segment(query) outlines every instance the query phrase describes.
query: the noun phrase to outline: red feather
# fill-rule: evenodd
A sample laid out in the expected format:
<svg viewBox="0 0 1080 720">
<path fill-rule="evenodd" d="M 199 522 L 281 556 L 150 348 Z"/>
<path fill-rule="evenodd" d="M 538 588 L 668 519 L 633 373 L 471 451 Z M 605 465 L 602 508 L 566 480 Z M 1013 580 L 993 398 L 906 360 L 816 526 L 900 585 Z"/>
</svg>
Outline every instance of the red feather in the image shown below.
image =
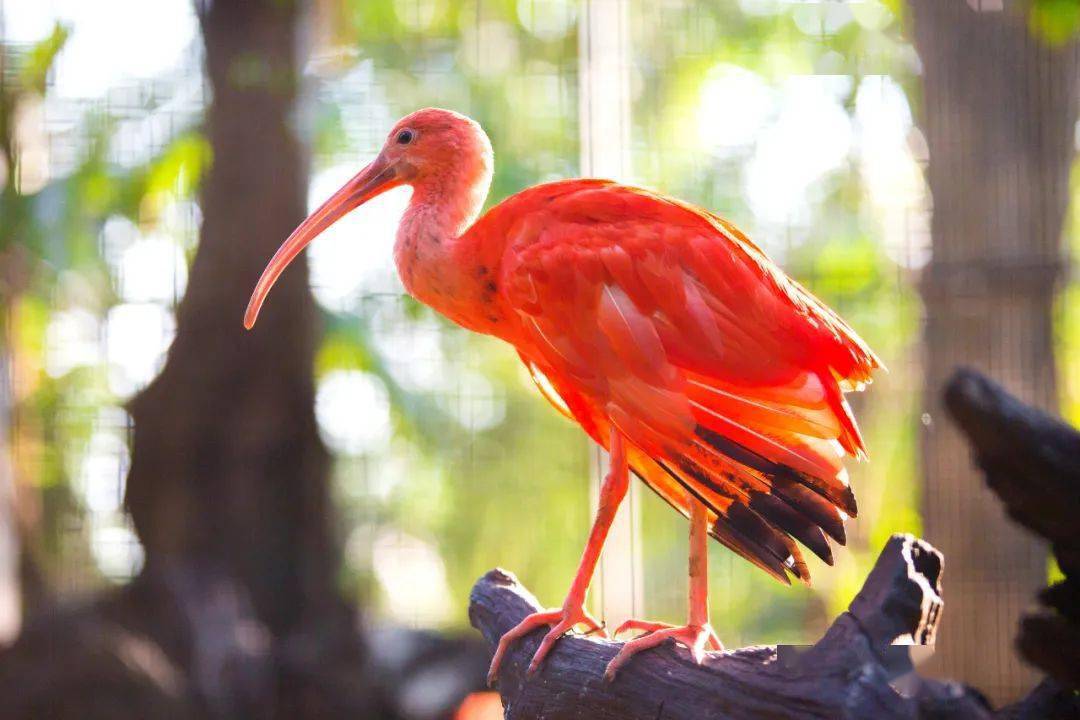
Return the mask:
<svg viewBox="0 0 1080 720">
<path fill-rule="evenodd" d="M 712 214 L 650 192 L 605 181 L 577 180 L 544 184 L 515 195 L 493 209 L 467 232 L 463 241 L 499 250 L 499 313 L 510 320 L 496 334 L 514 344 L 548 397 L 606 448 L 611 425 L 627 437 L 633 470 L 663 498 L 686 515 L 691 496 L 705 501 L 715 518 L 714 537 L 777 577 L 809 577 L 791 534 L 831 562 L 826 535 L 843 542 L 842 518 L 857 512 L 842 462 L 844 455 L 861 456 L 865 447 L 842 391 L 864 385 L 881 362 L 845 322 L 775 265 L 735 227 Z"/>
</svg>

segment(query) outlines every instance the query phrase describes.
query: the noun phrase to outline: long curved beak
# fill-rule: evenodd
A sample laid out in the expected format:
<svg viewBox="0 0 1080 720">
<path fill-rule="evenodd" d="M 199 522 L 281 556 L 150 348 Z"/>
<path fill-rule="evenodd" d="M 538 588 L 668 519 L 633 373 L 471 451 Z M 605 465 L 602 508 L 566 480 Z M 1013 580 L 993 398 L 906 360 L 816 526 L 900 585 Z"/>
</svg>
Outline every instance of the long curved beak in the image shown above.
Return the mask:
<svg viewBox="0 0 1080 720">
<path fill-rule="evenodd" d="M 395 166 L 387 161 L 380 155 L 373 162 L 363 169 L 302 222 L 278 249 L 264 270 L 250 298 L 244 317 L 244 327 L 250 330 L 254 325 L 264 301 L 276 281 L 288 265 L 311 241 L 341 218 L 363 203 L 404 182 Z"/>
</svg>

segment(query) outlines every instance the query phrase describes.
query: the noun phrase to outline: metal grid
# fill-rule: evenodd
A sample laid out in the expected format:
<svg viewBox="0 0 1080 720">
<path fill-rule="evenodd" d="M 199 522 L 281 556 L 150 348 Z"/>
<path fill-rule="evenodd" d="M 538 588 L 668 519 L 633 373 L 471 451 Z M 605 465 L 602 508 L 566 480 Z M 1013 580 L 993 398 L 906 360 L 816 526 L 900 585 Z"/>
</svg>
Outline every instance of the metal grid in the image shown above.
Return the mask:
<svg viewBox="0 0 1080 720">
<path fill-rule="evenodd" d="M 919 421 L 934 422 L 919 406 L 919 310 L 913 282 L 927 258 L 929 201 L 922 178 L 927 150 L 908 101 L 918 64 L 913 51 L 879 3 L 665 0 L 625 6 L 629 44 L 625 74 L 629 96 L 628 178 L 698 203 L 734 220 L 799 279 L 834 305 L 880 350 L 892 372 L 854 401 L 874 460 L 851 473 L 863 511 L 833 569 L 815 566 L 815 590 L 782 589 L 724 550 L 712 552 L 714 623 L 727 643 L 810 641 L 856 589 L 884 539 L 893 530 L 917 531 L 915 437 Z M 336 454 L 335 486 L 352 584 L 382 615 L 420 626 L 463 623 L 460 603 L 473 579 L 496 562 L 515 569 L 545 602 L 555 603 L 566 589 L 588 527 L 587 476 L 596 477 L 585 438 L 543 406 L 509 350 L 451 327 L 403 296 L 390 261 L 393 223 L 406 198 L 399 192 L 356 214 L 312 247 L 313 287 L 330 329 L 319 357 L 319 415 L 325 438 Z M 373 156 L 395 117 L 425 104 L 468 111 L 488 128 L 498 153 L 493 201 L 538 181 L 578 175 L 584 136 L 578 67 L 589 50 L 578 4 L 548 0 L 454 3 L 402 0 L 392 3 L 319 2 L 309 100 L 298 122 L 314 144 L 313 205 Z M 56 446 L 73 502 L 59 486 L 42 493 L 52 539 L 50 576 L 64 593 L 83 593 L 106 577 L 121 581 L 138 568 L 138 550 L 117 504 L 126 470 L 128 421 L 119 404 L 151 377 L 171 334 L 170 309 L 183 292 L 185 263 L 196 239 L 198 208 L 190 202 L 147 205 L 144 225 L 110 220 L 98 240 L 110 274 L 109 297 L 86 296 L 76 276 L 57 282 L 43 357 L 24 359 L 41 372 L 13 375 L 16 396 L 51 382 L 59 410 L 46 419 L 27 405 L 15 416 L 15 462 L 28 486 L 43 485 L 38 449 L 45 438 Z M 84 119 L 92 113 L 112 120 L 108 158 L 125 168 L 147 161 L 199 120 L 205 101 L 197 41 L 174 69 L 151 81 L 123 81 L 101 98 L 47 100 L 41 115 L 51 178 L 71 173 L 93 140 Z M 644 570 L 641 615 L 680 622 L 685 611 L 686 524 L 645 492 L 638 549 Z M 157 339 L 133 364 L 109 343 L 125 326 L 156 329 Z M 141 252 L 167 291 L 143 295 L 124 261 Z M 1065 389 L 1075 408 L 1079 384 L 1067 370 Z M 390 9 L 389 26 L 370 23 L 372 11 Z M 821 116 L 793 136 L 791 121 Z M 1064 348 L 1070 358 L 1080 344 L 1067 333 Z M 768 153 L 789 150 L 785 165 Z"/>
</svg>

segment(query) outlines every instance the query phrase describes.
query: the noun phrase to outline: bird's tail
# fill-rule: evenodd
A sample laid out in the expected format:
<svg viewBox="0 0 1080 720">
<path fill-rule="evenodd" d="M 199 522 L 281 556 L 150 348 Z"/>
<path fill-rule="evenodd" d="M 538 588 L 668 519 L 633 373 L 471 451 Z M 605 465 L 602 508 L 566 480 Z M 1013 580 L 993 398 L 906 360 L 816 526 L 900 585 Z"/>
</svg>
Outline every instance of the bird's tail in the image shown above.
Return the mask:
<svg viewBox="0 0 1080 720">
<path fill-rule="evenodd" d="M 856 501 L 846 478 L 843 456 L 862 454 L 862 440 L 833 377 L 822 379 L 817 393 L 802 393 L 803 402 L 794 402 L 792 396 L 775 396 L 777 389 L 737 393 L 706 378 L 691 376 L 689 396 L 697 422 L 692 437 L 675 440 L 655 435 L 646 448 L 631 455 L 633 469 L 650 488 L 681 513 L 688 516 L 691 497 L 707 505 L 714 517 L 711 534 L 720 542 L 781 581 L 788 582 L 788 573 L 807 583 L 810 575 L 796 540 L 830 565 L 833 559 L 829 540 L 845 544 L 844 519 L 857 513 Z"/>
<path fill-rule="evenodd" d="M 730 388 L 711 378 L 686 372 L 688 402 L 695 422 L 690 432 L 671 433 L 671 424 L 640 415 L 612 414 L 610 407 L 599 408 L 571 388 L 555 388 L 537 367 L 528 365 L 542 392 L 561 412 L 576 420 L 595 441 L 605 447 L 615 423 L 628 440 L 627 453 L 631 470 L 681 515 L 689 518 L 692 501 L 702 502 L 709 510 L 711 536 L 781 582 L 790 583 L 790 574 L 807 583 L 811 578 L 797 541 L 828 564 L 833 562 L 830 540 L 845 545 L 844 520 L 857 514 L 854 496 L 846 480 L 843 456 L 862 454 L 862 440 L 835 378 L 830 372 L 801 378 L 788 387 Z"/>
</svg>

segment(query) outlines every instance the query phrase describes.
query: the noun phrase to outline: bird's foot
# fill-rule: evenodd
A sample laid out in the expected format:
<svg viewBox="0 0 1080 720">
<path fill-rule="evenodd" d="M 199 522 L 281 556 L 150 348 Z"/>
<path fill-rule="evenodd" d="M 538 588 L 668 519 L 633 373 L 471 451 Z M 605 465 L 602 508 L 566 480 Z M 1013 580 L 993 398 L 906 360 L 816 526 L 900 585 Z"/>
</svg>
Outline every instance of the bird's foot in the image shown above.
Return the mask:
<svg viewBox="0 0 1080 720">
<path fill-rule="evenodd" d="M 587 627 L 587 634 L 595 633 L 607 639 L 607 634 L 602 624 L 595 619 L 579 602 L 574 602 L 568 599 L 566 605 L 559 609 L 534 613 L 527 616 L 517 625 L 501 637 L 491 663 L 487 678 L 489 686 L 493 685 L 503 658 L 512 643 L 528 634 L 537 628 L 546 625 L 551 626 L 534 655 L 527 670 L 528 676 L 535 673 L 554 644 L 561 636 L 579 624 Z"/>
<path fill-rule="evenodd" d="M 688 648 L 694 660 L 699 664 L 703 661 L 706 645 L 712 650 L 723 650 L 723 646 L 714 631 L 708 623 L 701 625 L 675 626 L 664 623 L 629 620 L 616 629 L 615 636 L 630 630 L 644 631 L 641 635 L 625 643 L 614 658 L 609 663 L 605 671 L 605 680 L 612 681 L 619 669 L 629 661 L 631 657 L 639 652 L 656 646 L 670 639 Z"/>
</svg>

